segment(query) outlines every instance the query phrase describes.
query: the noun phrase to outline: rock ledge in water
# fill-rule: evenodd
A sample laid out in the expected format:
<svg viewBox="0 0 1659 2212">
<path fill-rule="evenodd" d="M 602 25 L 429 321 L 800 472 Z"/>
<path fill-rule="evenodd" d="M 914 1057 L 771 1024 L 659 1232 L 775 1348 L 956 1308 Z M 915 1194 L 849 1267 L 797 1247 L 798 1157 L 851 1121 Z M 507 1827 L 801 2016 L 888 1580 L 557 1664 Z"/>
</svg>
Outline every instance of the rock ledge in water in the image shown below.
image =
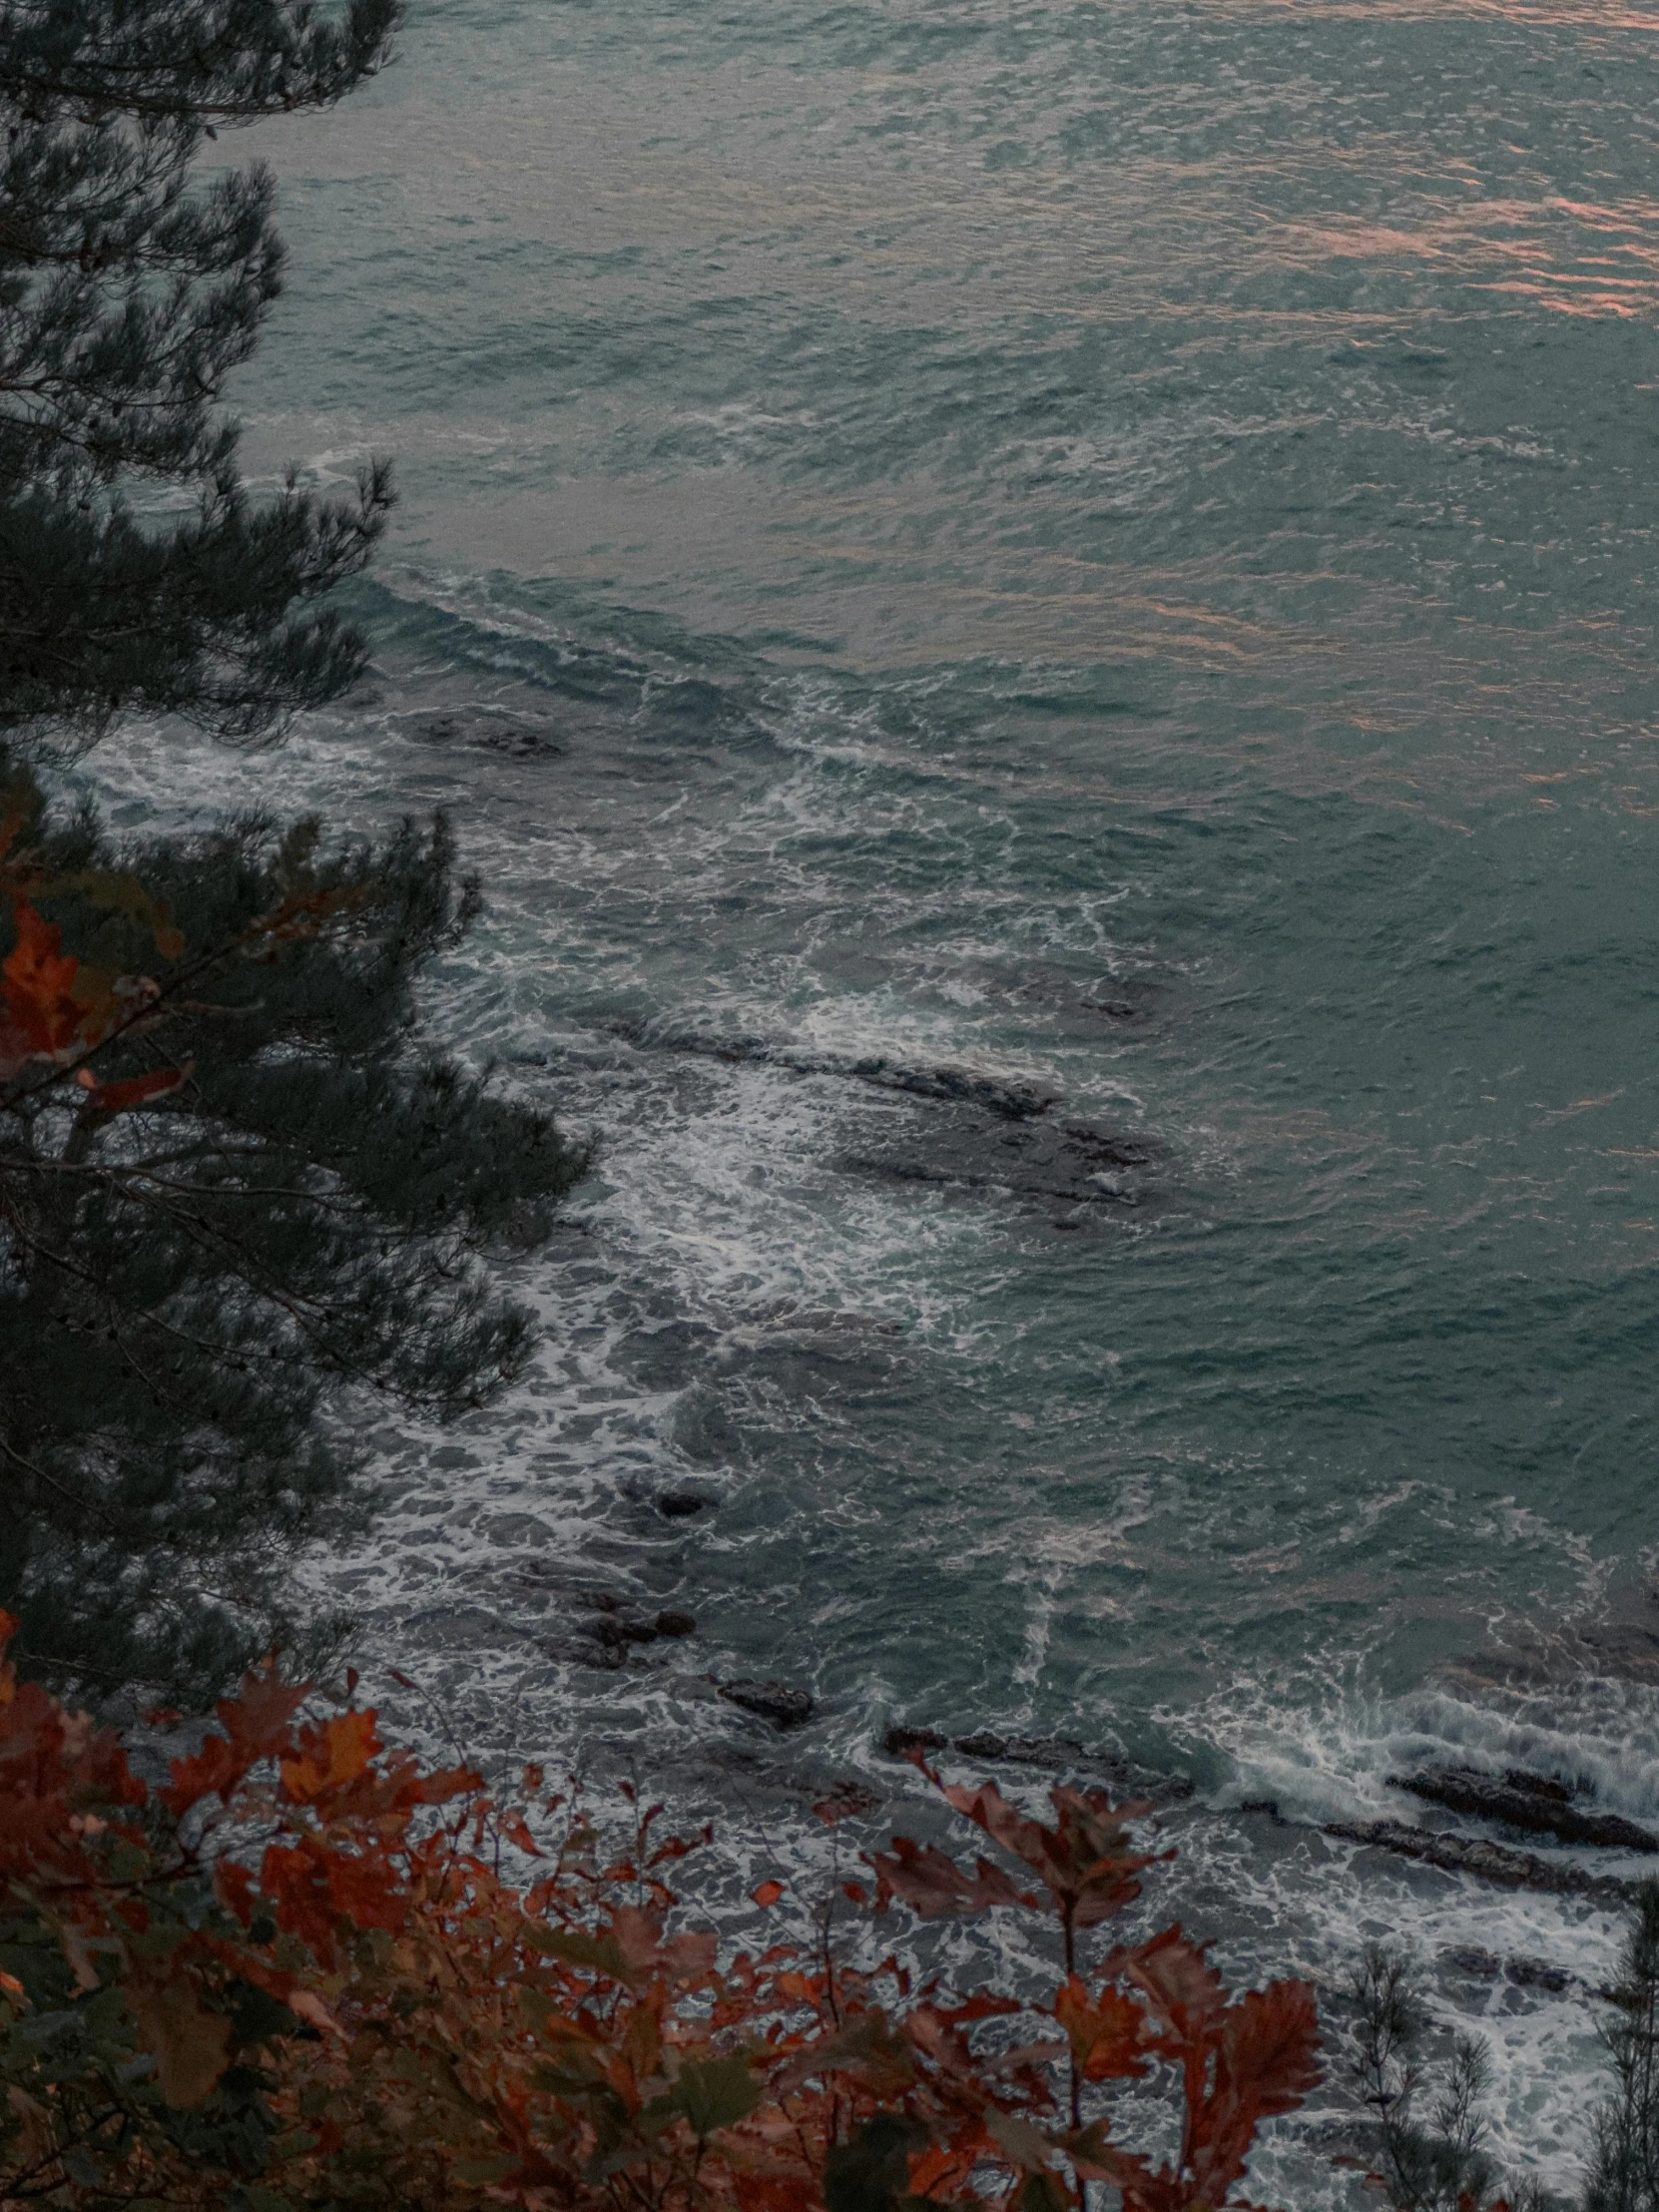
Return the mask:
<svg viewBox="0 0 1659 2212">
<path fill-rule="evenodd" d="M 887 1730 L 884 1741 L 884 1749 L 889 1757 L 905 1758 L 914 1750 L 932 1751 L 947 1748 L 948 1738 L 931 1728 L 895 1726 Z"/>
<path fill-rule="evenodd" d="M 722 1698 L 771 1721 L 782 1730 L 800 1726 L 810 1719 L 814 1709 L 814 1701 L 808 1693 L 771 1680 L 742 1679 L 718 1684 L 718 1693 Z"/>
<path fill-rule="evenodd" d="M 1161 1775 L 1113 1752 L 1088 1753 L 1079 1740 L 1055 1737 L 1036 1739 L 1005 1737 L 986 1729 L 956 1740 L 949 1746 L 964 1757 L 995 1764 L 1015 1764 L 1054 1773 L 1075 1769 L 1123 1797 L 1143 1799 L 1162 1806 L 1185 1800 L 1193 1795 L 1193 1785 L 1188 1777 Z M 948 1738 L 929 1727 L 894 1727 L 887 1731 L 884 1748 L 890 1757 L 906 1757 L 914 1749 L 934 1751 L 947 1748 Z"/>
<path fill-rule="evenodd" d="M 1507 1889 L 1524 1889 L 1565 1896 L 1576 1896 L 1620 1908 L 1628 1904 L 1631 1885 L 1613 1878 L 1592 1876 L 1575 1866 L 1549 1863 L 1531 1854 L 1449 1832 L 1423 1830 L 1390 1820 L 1371 1823 L 1330 1823 L 1323 1832 L 1333 1837 L 1386 1850 L 1449 1873 L 1467 1874 Z"/>
<path fill-rule="evenodd" d="M 1409 1776 L 1390 1777 L 1390 1782 L 1422 1799 L 1457 1813 L 1531 1833 L 1551 1835 L 1567 1844 L 1651 1853 L 1659 1852 L 1659 1837 L 1620 1816 L 1583 1811 L 1573 1804 L 1571 1792 L 1562 1783 L 1514 1769 L 1499 1777 L 1464 1768 L 1443 1768 Z"/>
</svg>

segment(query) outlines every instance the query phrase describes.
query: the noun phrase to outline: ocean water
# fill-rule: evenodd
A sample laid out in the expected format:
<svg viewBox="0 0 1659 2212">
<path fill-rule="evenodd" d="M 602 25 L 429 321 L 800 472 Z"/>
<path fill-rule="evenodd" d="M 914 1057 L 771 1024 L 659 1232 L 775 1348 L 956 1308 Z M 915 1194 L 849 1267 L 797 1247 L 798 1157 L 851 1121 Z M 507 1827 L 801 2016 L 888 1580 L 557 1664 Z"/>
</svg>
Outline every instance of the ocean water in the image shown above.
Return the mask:
<svg viewBox="0 0 1659 2212">
<path fill-rule="evenodd" d="M 341 110 L 243 140 L 280 175 L 291 285 L 238 391 L 254 470 L 343 479 L 370 450 L 396 456 L 403 504 L 358 609 L 377 645 L 372 683 L 255 764 L 135 732 L 95 763 L 120 820 L 209 815 L 259 789 L 355 827 L 440 803 L 486 882 L 488 917 L 433 984 L 433 1026 L 603 1148 L 549 1248 L 503 1269 L 548 1325 L 533 1374 L 441 1437 L 388 1424 L 376 1438 L 384 1511 L 362 1547 L 304 1570 L 362 1616 L 367 1671 L 395 1660 L 474 1748 L 631 1772 L 723 1817 L 733 1899 L 771 1852 L 810 1890 L 831 1845 L 803 1809 L 815 1777 L 861 1774 L 889 1803 L 841 1847 L 922 1815 L 880 1741 L 893 1721 L 1076 1738 L 1196 1780 L 1153 1911 L 1181 1912 L 1241 1978 L 1300 1969 L 1334 1988 L 1370 1936 L 1416 1955 L 1439 2017 L 1491 2039 L 1497 2149 L 1569 2191 L 1599 2078 L 1594 2029 L 1618 1924 L 1588 1905 L 1487 1890 L 1325 1838 L 1328 1819 L 1430 1818 L 1388 1778 L 1439 1759 L 1584 1777 L 1608 1809 L 1659 1819 L 1654 1378 L 1659 1244 L 1659 727 L 1653 660 L 1659 353 L 1659 18 L 1612 0 L 772 0 L 762 7 L 415 0 L 397 66 Z M 1263 2154 L 1255 2187 L 1296 2209 L 1357 2201 L 1340 2084 Z M 698 1636 L 607 1674 L 568 1657 L 592 1589 L 696 1613 Z M 698 1692 L 704 1673 L 774 1677 L 813 1691 L 815 1719 L 791 1739 Z M 710 1507 L 671 1522 L 655 1499 L 690 1486 Z M 1473 1970 L 1476 1951 L 1557 1971 Z"/>
</svg>

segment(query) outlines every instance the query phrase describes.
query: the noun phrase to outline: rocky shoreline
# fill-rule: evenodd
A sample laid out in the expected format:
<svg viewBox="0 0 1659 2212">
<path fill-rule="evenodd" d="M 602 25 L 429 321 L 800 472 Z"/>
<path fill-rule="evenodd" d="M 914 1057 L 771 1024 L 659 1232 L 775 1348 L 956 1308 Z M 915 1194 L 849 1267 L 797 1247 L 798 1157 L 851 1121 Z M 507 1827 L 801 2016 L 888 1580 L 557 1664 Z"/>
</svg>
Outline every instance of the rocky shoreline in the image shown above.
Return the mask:
<svg viewBox="0 0 1659 2212">
<path fill-rule="evenodd" d="M 1588 1807 L 1589 1786 L 1511 1767 L 1496 1775 L 1472 1768 L 1438 1767 L 1387 1777 L 1390 1786 L 1482 1827 L 1584 1848 L 1647 1856 L 1659 1853 L 1659 1836 L 1626 1818 Z M 1636 1884 L 1627 1876 L 1595 1873 L 1573 1861 L 1548 1858 L 1489 1835 L 1385 1819 L 1325 1822 L 1321 1834 L 1504 1889 L 1575 1898 L 1618 1909 L 1627 1904 Z M 908 1761 L 946 1751 L 976 1763 L 1065 1776 L 1153 1812 L 1190 1802 L 1195 1793 L 1191 1777 L 1152 1770 L 1112 1750 L 1087 1749 L 1079 1738 L 1004 1736 L 986 1728 L 955 1737 L 926 1725 L 893 1725 L 882 1745 L 888 1758 Z M 695 1634 L 696 1616 L 670 1609 L 648 1614 L 604 1590 L 582 1593 L 577 1605 L 588 1616 L 581 1635 L 543 1642 L 548 1655 L 611 1670 L 627 1664 L 639 1646 Z M 664 1685 L 675 1697 L 734 1705 L 784 1733 L 810 1722 L 816 1705 L 809 1691 L 777 1680 L 669 1670 Z M 676 1494 L 658 1501 L 669 1516 L 698 1510 L 710 1501 Z M 871 1796 L 865 1784 L 843 1778 L 824 1786 L 860 1801 Z M 1277 1802 L 1263 1801 L 1239 1807 L 1284 1823 Z"/>
</svg>

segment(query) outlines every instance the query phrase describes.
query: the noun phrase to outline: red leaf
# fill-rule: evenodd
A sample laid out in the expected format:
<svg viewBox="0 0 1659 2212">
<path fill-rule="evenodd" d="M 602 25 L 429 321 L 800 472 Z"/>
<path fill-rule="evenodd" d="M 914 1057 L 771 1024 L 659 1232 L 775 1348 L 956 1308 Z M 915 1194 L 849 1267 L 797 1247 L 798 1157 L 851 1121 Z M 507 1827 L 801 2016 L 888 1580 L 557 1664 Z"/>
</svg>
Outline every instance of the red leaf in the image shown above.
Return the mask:
<svg viewBox="0 0 1659 2212">
<path fill-rule="evenodd" d="M 941 1785 L 942 1794 L 953 1807 L 1035 1871 L 1042 1874 L 1048 1862 L 1047 1847 L 1053 1833 L 1019 1813 L 992 1784 L 985 1783 L 971 1790 L 961 1786 Z"/>
<path fill-rule="evenodd" d="M 924 1920 L 948 1914 L 969 1913 L 997 1906 L 1013 1905 L 1036 1906 L 1033 1895 L 1021 1892 L 1003 1871 L 981 1858 L 976 1861 L 976 1875 L 970 1878 L 948 1856 L 933 1846 L 921 1847 L 903 1836 L 892 1838 L 892 1856 L 876 1852 L 864 1856 L 877 1875 L 876 1911 L 882 1911 L 891 1897 L 897 1896 Z"/>
<path fill-rule="evenodd" d="M 763 1908 L 769 1908 L 776 1904 L 785 1894 L 785 1884 L 775 1879 L 769 1879 L 758 1886 L 751 1894 L 754 1903 Z"/>
<path fill-rule="evenodd" d="M 1082 1979 L 1074 1975 L 1063 1984 L 1056 1996 L 1055 2014 L 1068 2039 L 1081 2078 L 1091 2081 L 1137 2077 L 1146 2071 L 1141 2052 L 1147 2020 L 1141 2007 L 1121 1991 L 1107 1986 L 1092 2002 Z"/>
<path fill-rule="evenodd" d="M 1319 2029 L 1314 1993 L 1309 1984 L 1286 1980 L 1247 1994 L 1226 2008 L 1214 2037 L 1215 2063 L 1213 2086 L 1192 2111 L 1190 2127 L 1191 2163 L 1199 2193 L 1210 2202 L 1221 2203 L 1246 2166 L 1260 2121 L 1295 2109 L 1322 2077 L 1318 2055 Z"/>
<path fill-rule="evenodd" d="M 1315 1992 L 1309 1983 L 1288 1979 L 1271 1984 L 1266 1990 L 1246 1992 L 1229 2010 L 1218 2056 L 1240 2094 L 1247 2095 L 1258 2118 L 1275 2116 L 1295 2109 L 1323 2077 L 1318 2051 L 1320 2036 Z"/>
<path fill-rule="evenodd" d="M 280 1759 L 282 1794 L 292 1803 L 313 1804 L 324 1797 L 335 1795 L 363 1774 L 380 1746 L 374 1730 L 374 1711 L 349 1711 L 325 1723 L 302 1730 L 293 1751 Z"/>
<path fill-rule="evenodd" d="M 1190 1942 L 1175 1925 L 1129 1955 L 1126 1973 L 1147 1995 L 1162 2026 L 1180 2042 L 1198 2036 L 1224 2013 L 1228 1996 L 1218 1973 L 1204 1956 L 1203 1947 Z"/>
<path fill-rule="evenodd" d="M 215 1870 L 216 1885 L 222 1898 L 246 1928 L 251 1923 L 255 1913 L 256 1895 L 252 1875 L 246 1867 L 235 1861 L 221 1859 Z"/>
<path fill-rule="evenodd" d="M 1090 1927 L 1113 1915 L 1139 1895 L 1138 1874 L 1153 1862 L 1153 1855 L 1134 1851 L 1123 1824 L 1148 1809 L 1141 1803 L 1115 1807 L 1106 1795 L 1057 1786 L 1050 1795 L 1059 1818 L 1054 1828 L 1023 1816 L 990 1784 L 973 1788 L 939 1785 L 948 1802 L 1039 1875 L 1061 1911 L 1078 1927 Z"/>
<path fill-rule="evenodd" d="M 497 1816 L 501 1831 L 514 1846 L 528 1856 L 541 1858 L 541 1853 L 522 1813 L 514 1808 L 506 1808 Z"/>
<path fill-rule="evenodd" d="M 27 900 L 19 898 L 13 901 L 16 943 L 0 969 L 4 979 L 5 999 L 12 1023 L 27 1041 L 31 1053 L 51 1058 L 75 1041 L 87 1016 L 73 994 L 79 966 L 77 958 L 61 952 L 61 928 L 47 923 Z"/>
<path fill-rule="evenodd" d="M 98 1083 L 86 1069 L 81 1070 L 79 1080 L 86 1093 L 86 1106 L 93 1111 L 111 1115 L 136 1108 L 181 1088 L 194 1072 L 194 1061 L 189 1061 L 182 1068 L 159 1070 L 109 1083 Z"/>
<path fill-rule="evenodd" d="M 285 1684 L 273 1668 L 246 1675 L 237 1698 L 219 1701 L 216 1713 L 227 1734 L 208 1738 L 196 1756 L 171 1763 L 169 1788 L 161 1794 L 164 1803 L 177 1818 L 206 1796 L 217 1793 L 228 1807 L 238 1786 L 254 1766 L 288 1746 L 291 1717 L 302 1701 L 306 1686 Z"/>
</svg>

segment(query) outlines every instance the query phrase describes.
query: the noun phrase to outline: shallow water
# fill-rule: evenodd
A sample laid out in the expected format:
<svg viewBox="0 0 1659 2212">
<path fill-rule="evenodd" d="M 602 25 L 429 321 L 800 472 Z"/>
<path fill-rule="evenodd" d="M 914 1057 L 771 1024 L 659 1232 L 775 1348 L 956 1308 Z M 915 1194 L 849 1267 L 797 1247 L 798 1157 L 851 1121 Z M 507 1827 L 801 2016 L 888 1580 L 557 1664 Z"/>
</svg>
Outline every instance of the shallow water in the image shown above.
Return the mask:
<svg viewBox="0 0 1659 2212">
<path fill-rule="evenodd" d="M 416 6 L 397 67 L 336 115 L 257 134 L 282 178 L 292 285 L 241 390 L 255 465 L 340 477 L 369 449 L 397 455 L 404 505 L 361 609 L 377 641 L 375 684 L 259 768 L 263 781 L 352 823 L 441 802 L 487 881 L 489 918 L 437 982 L 434 1021 L 605 1149 L 549 1251 L 511 1271 L 549 1321 L 538 1371 L 508 1398 L 442 1438 L 384 1431 L 388 1510 L 362 1551 L 311 1570 L 361 1609 L 371 1649 L 418 1666 L 477 1744 L 627 1763 L 757 1820 L 806 1866 L 822 1849 L 769 1766 L 898 1780 L 878 1749 L 890 1720 L 1073 1736 L 1197 1778 L 1170 1897 L 1237 1970 L 1341 1974 L 1366 1936 L 1389 1932 L 1420 1953 L 1441 2011 L 1493 2036 L 1499 2144 L 1571 2187 L 1595 2076 L 1592 1997 L 1617 1937 L 1606 1914 L 1395 1866 L 1318 1835 L 1322 1819 L 1424 1815 L 1386 1777 L 1435 1757 L 1583 1775 L 1610 1809 L 1659 1819 L 1651 1392 L 1659 1192 L 1655 1054 L 1659 746 L 1651 664 L 1659 263 L 1659 42 L 1644 10 L 1420 1 L 656 7 Z M 697 1612 L 696 1642 L 619 1678 L 553 1659 L 592 1585 Z M 670 1678 L 707 1669 L 810 1686 L 819 1715 L 791 1745 Z M 1345 2197 L 1335 2096 L 1258 2174 L 1296 2208 Z M 127 821 L 179 809 L 178 754 L 140 732 L 98 768 Z M 246 764 L 192 753 L 187 808 L 206 815 L 246 794 Z M 1558 1993 L 1448 1963 L 1474 1945 L 1571 1969 Z M 688 1485 L 716 1502 L 694 1521 L 664 1521 L 653 1500 Z"/>
</svg>

